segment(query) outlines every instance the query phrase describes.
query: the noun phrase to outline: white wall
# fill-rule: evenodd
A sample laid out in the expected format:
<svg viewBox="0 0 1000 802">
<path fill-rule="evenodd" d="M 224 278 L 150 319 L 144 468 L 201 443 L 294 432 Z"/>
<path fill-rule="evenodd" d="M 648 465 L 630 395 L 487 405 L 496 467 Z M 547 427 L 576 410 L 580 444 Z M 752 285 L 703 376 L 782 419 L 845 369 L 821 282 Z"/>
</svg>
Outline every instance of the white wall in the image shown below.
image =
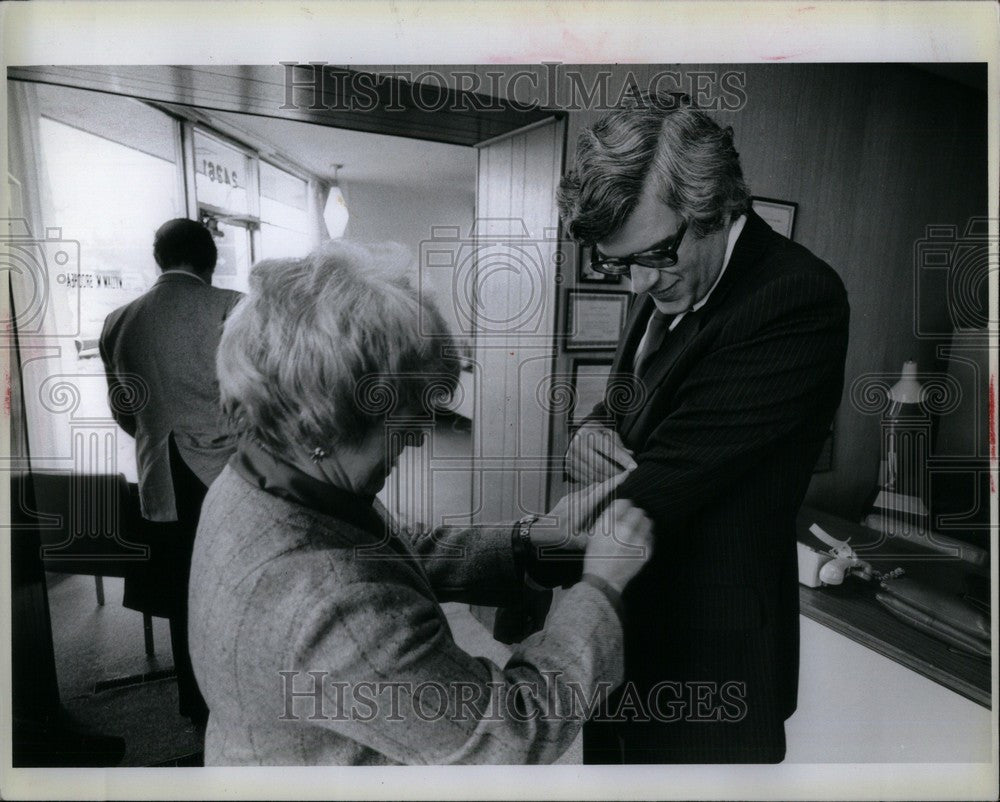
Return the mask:
<svg viewBox="0 0 1000 802">
<path fill-rule="evenodd" d="M 468 186 L 453 184 L 436 185 L 429 182 L 425 188 L 413 189 L 374 183 L 351 183 L 346 188 L 345 194 L 350 216 L 345 236 L 360 241 L 396 241 L 410 249 L 416 261 L 420 252 L 420 244 L 432 237 L 432 229 L 436 227 L 457 227 L 461 238 L 468 238 L 473 223 L 475 204 L 475 174 L 470 174 Z M 442 313 L 456 335 L 460 336 L 458 317 L 454 309 L 451 276 L 445 271 L 437 269 L 422 272 L 421 284 L 432 291 Z"/>
</svg>

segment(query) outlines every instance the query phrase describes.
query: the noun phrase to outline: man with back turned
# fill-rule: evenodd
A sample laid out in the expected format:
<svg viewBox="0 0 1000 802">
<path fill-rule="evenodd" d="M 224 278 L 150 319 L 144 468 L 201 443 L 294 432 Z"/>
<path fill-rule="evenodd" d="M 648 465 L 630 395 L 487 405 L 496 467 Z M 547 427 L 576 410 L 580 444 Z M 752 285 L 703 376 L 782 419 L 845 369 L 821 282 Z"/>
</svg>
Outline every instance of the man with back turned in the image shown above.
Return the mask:
<svg viewBox="0 0 1000 802">
<path fill-rule="evenodd" d="M 654 557 L 626 591 L 626 684 L 620 692 L 632 694 L 612 721 L 587 723 L 583 734 L 586 763 L 779 763 L 785 755 L 784 722 L 796 709 L 799 641 L 795 518 L 841 395 L 850 309 L 838 274 L 803 247 L 776 233 L 753 210 L 731 133 L 678 96 L 645 96 L 611 113 L 580 134 L 574 164 L 559 189 L 560 212 L 571 237 L 592 248 L 592 267 L 600 272 L 630 275 L 634 296 L 611 376 L 633 382 L 633 398 L 623 405 L 610 395 L 596 407 L 570 443 L 566 468 L 575 481 L 590 482 L 635 466 L 618 491 L 651 514 L 656 530 Z"/>
<path fill-rule="evenodd" d="M 118 425 L 135 438 L 141 510 L 146 523 L 143 539 L 150 548 L 150 559 L 126 579 L 125 606 L 170 619 L 171 641 L 178 682 L 180 712 L 203 724 L 208 713 L 191 669 L 187 640 L 187 588 L 193 542 L 202 503 L 209 484 L 218 476 L 236 446 L 221 411 L 215 361 L 223 323 L 241 296 L 237 292 L 210 286 L 218 254 L 211 231 L 196 221 L 180 218 L 165 222 L 155 233 L 153 256 L 162 273 L 149 292 L 107 316 L 99 343 L 112 398 L 128 398 L 132 392 L 118 392 L 119 386 L 143 385 L 134 408 L 111 405 Z"/>
</svg>

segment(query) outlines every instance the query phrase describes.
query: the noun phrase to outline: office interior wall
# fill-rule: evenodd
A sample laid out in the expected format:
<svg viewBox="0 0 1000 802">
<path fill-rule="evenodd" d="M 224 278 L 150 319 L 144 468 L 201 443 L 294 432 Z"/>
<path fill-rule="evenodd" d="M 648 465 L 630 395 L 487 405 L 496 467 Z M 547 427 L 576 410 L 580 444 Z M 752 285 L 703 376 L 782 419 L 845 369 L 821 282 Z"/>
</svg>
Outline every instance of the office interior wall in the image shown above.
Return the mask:
<svg viewBox="0 0 1000 802">
<path fill-rule="evenodd" d="M 848 391 L 852 380 L 869 373 L 896 373 L 906 358 L 917 358 L 922 371 L 942 369 L 936 350 L 943 340 L 915 336 L 915 249 L 931 224 L 953 225 L 962 233 L 971 216 L 986 215 L 986 92 L 907 65 L 865 64 L 651 65 L 585 66 L 577 70 L 579 85 L 588 91 L 604 86 L 591 100 L 575 93 L 583 108 L 567 112 L 568 165 L 571 161 L 577 133 L 604 112 L 595 105 L 614 103 L 626 87 L 645 87 L 654 75 L 672 72 L 660 88 L 707 89 L 708 100 L 719 99 L 718 85 L 728 73 L 728 110 L 720 107 L 713 116 L 732 127 L 752 192 L 798 203 L 794 238 L 830 263 L 845 280 L 852 304 L 851 344 L 846 369 L 846 387 L 837 416 L 832 471 L 815 475 L 807 502 L 854 519 L 878 476 L 879 419 L 852 408 Z M 373 214 L 357 217 L 366 206 L 364 189 L 352 202 L 353 236 L 392 237 L 415 247 L 428 227 L 417 216 L 457 219 L 448 200 L 437 217 L 438 191 L 432 188 L 405 198 L 402 192 L 373 203 Z M 435 70 L 446 79 L 463 71 L 480 77 L 480 91 L 566 107 L 568 66 L 457 66 Z M 924 297 L 920 318 L 948 322 L 947 299 L 943 292 Z M 378 68 L 420 74 L 424 66 Z M 563 293 L 573 285 L 572 277 L 563 284 Z M 556 436 L 553 451 L 565 444 Z"/>
<path fill-rule="evenodd" d="M 435 228 L 458 228 L 460 238 L 468 238 L 473 222 L 475 202 L 475 176 L 470 174 L 468 186 L 435 183 L 433 176 L 428 176 L 427 186 L 419 189 L 372 183 L 351 182 L 344 190 L 350 216 L 345 237 L 370 242 L 391 240 L 402 244 L 412 253 L 416 264 L 419 256 L 421 243 L 433 238 Z M 455 333 L 462 331 L 453 302 L 454 292 L 450 279 L 452 274 L 439 270 L 421 272 L 421 286 L 430 289 L 446 321 Z"/>
<path fill-rule="evenodd" d="M 877 479 L 879 455 L 879 419 L 852 406 L 849 391 L 853 380 L 870 373 L 898 373 L 905 359 L 916 359 L 922 372 L 944 370 L 936 348 L 948 339 L 916 336 L 916 246 L 928 236 L 927 226 L 955 226 L 960 236 L 971 218 L 987 214 L 987 112 L 985 91 L 911 65 L 871 64 L 644 65 L 526 66 L 450 66 L 437 72 L 452 75 L 467 71 L 480 77 L 482 92 L 512 90 L 514 100 L 553 102 L 565 109 L 570 100 L 585 108 L 568 111 L 567 167 L 571 166 L 578 133 L 605 113 L 594 105 L 613 103 L 631 87 L 646 88 L 655 75 L 672 74 L 660 79 L 660 89 L 704 90 L 700 100 L 720 107 L 710 112 L 720 123 L 731 125 L 750 189 L 755 194 L 798 203 L 793 238 L 833 266 L 848 288 L 852 314 L 844 393 L 837 413 L 832 471 L 815 474 L 806 503 L 854 520 Z M 926 327 L 949 329 L 947 292 L 941 288 L 922 297 L 919 316 Z M 417 74 L 429 67 L 408 66 L 395 68 Z M 571 92 L 573 79 L 583 91 Z M 554 439 L 556 450 L 566 442 Z"/>
</svg>

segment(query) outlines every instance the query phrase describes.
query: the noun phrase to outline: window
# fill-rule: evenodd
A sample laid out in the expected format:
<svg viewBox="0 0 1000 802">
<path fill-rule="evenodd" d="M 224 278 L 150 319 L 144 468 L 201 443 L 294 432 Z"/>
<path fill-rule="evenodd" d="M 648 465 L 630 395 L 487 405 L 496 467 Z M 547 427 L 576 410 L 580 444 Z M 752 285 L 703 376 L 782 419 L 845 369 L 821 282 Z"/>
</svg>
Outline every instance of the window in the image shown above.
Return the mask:
<svg viewBox="0 0 1000 802">
<path fill-rule="evenodd" d="M 250 268 L 253 262 L 250 230 L 246 225 L 234 224 L 222 221 L 216 221 L 214 228 L 217 251 L 217 261 L 212 280 L 213 286 L 247 293 Z"/>
<path fill-rule="evenodd" d="M 71 275 L 72 265 L 56 273 L 53 289 L 74 292 L 79 287 L 79 321 L 58 321 L 59 331 L 78 330 L 78 349 L 90 355 L 107 314 L 147 290 L 159 274 L 152 255 L 153 234 L 163 222 L 184 212 L 177 191 L 176 164 L 50 119 L 41 118 L 40 139 L 51 199 L 46 225 L 61 228 L 64 238 L 80 241 L 78 278 Z M 75 304 L 55 305 L 56 313 L 76 314 Z"/>
<path fill-rule="evenodd" d="M 311 241 L 308 211 L 308 186 L 306 181 L 262 160 L 260 169 L 261 258 L 296 257 L 305 255 L 311 248 Z"/>
<path fill-rule="evenodd" d="M 31 107 L 37 108 L 37 160 L 25 160 L 21 173 L 39 182 L 43 219 L 32 222 L 45 238 L 30 261 L 41 263 L 39 292 L 23 297 L 40 299 L 32 310 L 35 329 L 22 332 L 22 368 L 26 420 L 35 468 L 124 473 L 130 481 L 137 481 L 133 440 L 114 425 L 107 400 L 107 384 L 97 345 L 106 315 L 147 291 L 160 276 L 151 251 L 156 229 L 169 219 L 187 216 L 195 207 L 217 232 L 218 261 L 213 285 L 246 291 L 250 265 L 259 258 L 305 255 L 314 240 L 309 211 L 309 182 L 285 169 L 261 161 L 253 151 L 192 123 L 183 123 L 186 148 L 182 148 L 182 123 L 156 108 L 128 97 L 37 83 L 31 86 Z M 15 208 L 20 194 L 14 176 L 9 181 Z M 193 198 L 185 195 L 185 175 L 193 182 Z"/>
<path fill-rule="evenodd" d="M 64 257 L 45 261 L 50 303 L 42 335 L 61 335 L 58 357 L 52 350 L 43 358 L 26 361 L 23 367 L 27 413 L 35 467 L 67 467 L 67 459 L 78 470 L 119 471 L 135 482 L 136 476 L 133 441 L 118 431 L 113 453 L 90 453 L 82 443 L 92 442 L 93 427 L 110 420 L 105 373 L 96 347 L 106 314 L 146 292 L 159 274 L 152 255 L 153 232 L 165 221 L 185 214 L 178 161 L 177 126 L 171 118 L 135 100 L 79 90 L 38 85 L 40 177 L 45 185 L 43 215 L 47 238 L 58 236 L 68 247 L 60 250 Z M 53 400 L 68 392 L 78 399 L 69 410 Z"/>
<path fill-rule="evenodd" d="M 227 214 L 245 216 L 254 214 L 251 205 L 252 173 L 252 161 L 246 153 L 196 128 L 194 134 L 195 189 L 199 204 Z"/>
<path fill-rule="evenodd" d="M 255 257 L 251 232 L 257 225 L 257 188 L 256 174 L 257 160 L 249 151 L 228 143 L 192 125 L 194 152 L 195 195 L 201 219 L 214 231 L 218 253 L 216 267 L 212 281 L 213 286 L 244 292 L 248 290 L 249 273 Z"/>
</svg>

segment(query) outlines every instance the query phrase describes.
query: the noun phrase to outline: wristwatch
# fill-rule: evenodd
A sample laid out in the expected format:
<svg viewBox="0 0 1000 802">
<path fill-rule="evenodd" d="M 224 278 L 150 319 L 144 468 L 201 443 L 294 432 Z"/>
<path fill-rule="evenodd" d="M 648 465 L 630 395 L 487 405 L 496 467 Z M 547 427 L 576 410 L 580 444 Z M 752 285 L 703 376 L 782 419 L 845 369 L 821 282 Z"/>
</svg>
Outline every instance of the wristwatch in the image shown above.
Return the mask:
<svg viewBox="0 0 1000 802">
<path fill-rule="evenodd" d="M 540 588 L 569 587 L 579 580 L 583 562 L 582 555 L 562 555 L 550 554 L 543 556 L 539 554 L 539 547 L 533 544 L 531 538 L 531 527 L 540 517 L 536 515 L 528 515 L 517 521 L 512 528 L 512 548 L 515 565 L 519 573 L 529 584 Z"/>
<path fill-rule="evenodd" d="M 525 565 L 532 556 L 531 527 L 538 519 L 538 515 L 527 515 L 517 521 L 516 538 L 518 544 L 517 548 L 517 552 L 521 554 L 524 560 Z"/>
</svg>

